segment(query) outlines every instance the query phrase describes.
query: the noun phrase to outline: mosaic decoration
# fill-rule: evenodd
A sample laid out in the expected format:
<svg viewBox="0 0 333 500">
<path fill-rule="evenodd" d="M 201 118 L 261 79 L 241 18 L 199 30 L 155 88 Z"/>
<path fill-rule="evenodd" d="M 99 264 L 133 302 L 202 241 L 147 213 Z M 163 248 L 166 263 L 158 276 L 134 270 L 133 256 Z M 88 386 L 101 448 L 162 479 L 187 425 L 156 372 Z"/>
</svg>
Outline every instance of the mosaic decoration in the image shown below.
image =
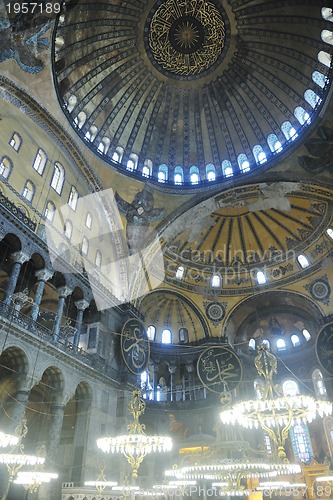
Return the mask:
<svg viewBox="0 0 333 500">
<path fill-rule="evenodd" d="M 22 27 L 19 23 L 16 18 L 11 19 L 0 17 L 0 63 L 10 59 L 14 59 L 22 70 L 31 74 L 39 73 L 44 68 L 44 64 L 37 56 L 49 48 L 49 38 L 43 36 L 49 30 L 51 23 L 45 18 L 37 18 L 28 25 Z"/>
<path fill-rule="evenodd" d="M 150 346 L 144 326 L 142 322 L 136 319 L 129 319 L 123 327 L 121 338 L 121 351 L 125 363 L 130 372 L 137 375 L 143 372 L 146 368 L 149 360 Z"/>
<path fill-rule="evenodd" d="M 329 284 L 327 275 L 323 275 L 320 279 L 317 279 L 308 284 L 304 287 L 311 295 L 313 299 L 323 302 L 326 305 L 328 305 L 331 293 L 331 289 Z"/>
<path fill-rule="evenodd" d="M 197 363 L 197 370 L 198 376 L 203 385 L 210 391 L 218 393 L 228 392 L 236 388 L 242 379 L 242 367 L 239 359 L 232 349 L 222 346 L 213 346 L 206 349 L 200 356 Z"/>
<path fill-rule="evenodd" d="M 333 323 L 328 323 L 330 324 L 325 325 L 319 333 L 316 339 L 316 355 L 319 362 L 322 368 L 327 371 L 331 375 L 333 375 Z"/>
<path fill-rule="evenodd" d="M 204 304 L 206 309 L 206 314 L 209 320 L 211 320 L 215 327 L 216 326 L 217 326 L 220 321 L 224 318 L 225 314 L 225 308 L 227 304 L 226 302 L 220 303 L 216 302 L 212 302 L 210 303 L 206 303 Z"/>
</svg>

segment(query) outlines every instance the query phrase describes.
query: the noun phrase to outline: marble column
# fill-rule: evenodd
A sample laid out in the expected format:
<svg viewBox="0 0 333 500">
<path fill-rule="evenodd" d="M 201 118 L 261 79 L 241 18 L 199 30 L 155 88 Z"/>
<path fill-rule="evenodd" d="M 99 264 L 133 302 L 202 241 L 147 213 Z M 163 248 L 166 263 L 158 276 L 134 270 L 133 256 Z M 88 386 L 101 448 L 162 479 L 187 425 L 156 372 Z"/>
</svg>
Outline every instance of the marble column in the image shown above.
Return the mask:
<svg viewBox="0 0 333 500">
<path fill-rule="evenodd" d="M 48 462 L 57 462 L 57 453 L 60 441 L 63 422 L 64 417 L 65 405 L 61 402 L 54 402 L 51 406 L 51 414 L 50 429 L 48 438 L 47 443 L 47 452 Z"/>
<path fill-rule="evenodd" d="M 89 400 L 80 400 L 77 405 L 77 412 L 75 426 L 75 432 L 73 450 L 73 464 L 71 481 L 76 482 L 80 482 L 82 479 L 82 470 L 85 466 L 85 459 L 87 439 L 87 432 L 89 419 L 90 409 L 91 404 Z"/>
<path fill-rule="evenodd" d="M 59 336 L 62 318 L 65 301 L 66 297 L 72 293 L 72 288 L 71 290 L 68 286 L 65 286 L 58 288 L 58 292 L 59 296 L 58 305 L 55 320 L 53 329 L 52 340 L 53 342 L 57 342 Z"/>
<path fill-rule="evenodd" d="M 175 389 L 175 380 L 176 365 L 169 365 L 168 369 L 170 374 L 170 401 L 172 401 L 176 400 Z"/>
<path fill-rule="evenodd" d="M 11 413 L 10 411 L 11 421 L 9 427 L 10 428 L 9 432 L 14 433 L 16 428 L 25 416 L 26 406 L 29 396 L 31 389 L 30 383 L 24 378 L 19 380 L 17 389 L 14 398 L 14 400 L 11 406 Z"/>
<path fill-rule="evenodd" d="M 31 317 L 33 321 L 36 321 L 38 317 L 40 304 L 41 304 L 42 299 L 46 282 L 53 276 L 53 272 L 48 270 L 49 269 L 44 269 L 36 271 L 35 276 L 36 276 L 38 281 L 34 299 L 34 302 L 31 311 Z"/>
<path fill-rule="evenodd" d="M 7 287 L 4 302 L 5 305 L 9 305 L 16 287 L 19 275 L 23 264 L 31 258 L 21 250 L 12 254 L 11 253 L 11 257 L 14 263 L 12 267 L 9 281 Z"/>
<path fill-rule="evenodd" d="M 74 343 L 73 341 L 74 350 L 77 351 L 79 343 L 82 325 L 83 316 L 85 309 L 89 306 L 89 302 L 87 300 L 83 299 L 82 300 L 76 301 L 75 304 L 77 311 L 76 323 L 75 328 L 76 326 L 76 331 L 74 337 Z"/>
<path fill-rule="evenodd" d="M 156 400 L 157 400 L 157 392 L 158 378 L 158 374 L 160 366 L 159 363 L 154 361 L 153 366 L 152 364 L 153 374 L 153 399 Z"/>
<path fill-rule="evenodd" d="M 190 400 L 194 399 L 194 390 L 193 385 L 194 379 L 193 375 L 194 371 L 194 367 L 192 364 L 188 364 L 187 363 L 186 368 L 188 374 L 189 386 L 189 398 Z"/>
</svg>

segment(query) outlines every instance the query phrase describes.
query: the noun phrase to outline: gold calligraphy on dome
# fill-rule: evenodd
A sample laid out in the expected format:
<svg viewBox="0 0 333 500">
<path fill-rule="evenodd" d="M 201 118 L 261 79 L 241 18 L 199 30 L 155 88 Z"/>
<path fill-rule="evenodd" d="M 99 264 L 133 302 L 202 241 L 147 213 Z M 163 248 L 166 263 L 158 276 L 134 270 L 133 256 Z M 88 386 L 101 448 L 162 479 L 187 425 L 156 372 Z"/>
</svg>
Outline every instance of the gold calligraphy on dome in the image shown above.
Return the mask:
<svg viewBox="0 0 333 500">
<path fill-rule="evenodd" d="M 190 2 L 186 0 L 166 0 L 156 11 L 152 18 L 149 29 L 149 47 L 155 61 L 165 70 L 180 76 L 187 76 L 200 74 L 210 68 L 217 61 L 223 50 L 225 38 L 225 28 L 223 19 L 220 12 L 213 3 L 202 0 Z"/>
</svg>

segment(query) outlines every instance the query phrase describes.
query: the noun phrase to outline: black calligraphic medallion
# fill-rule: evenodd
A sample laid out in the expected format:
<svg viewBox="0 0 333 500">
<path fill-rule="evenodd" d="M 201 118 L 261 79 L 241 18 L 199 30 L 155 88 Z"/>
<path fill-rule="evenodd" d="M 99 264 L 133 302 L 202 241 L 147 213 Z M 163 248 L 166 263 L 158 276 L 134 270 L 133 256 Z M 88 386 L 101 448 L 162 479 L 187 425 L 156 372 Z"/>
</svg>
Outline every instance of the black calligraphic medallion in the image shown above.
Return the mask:
<svg viewBox="0 0 333 500">
<path fill-rule="evenodd" d="M 316 339 L 316 355 L 319 362 L 322 367 L 331 375 L 333 375 L 333 323 L 329 323 L 322 328 L 318 335 Z"/>
<path fill-rule="evenodd" d="M 226 390 L 231 391 L 239 384 L 242 379 L 242 368 L 241 363 L 238 357 L 231 348 L 220 346 L 213 346 L 206 349 L 200 356 L 197 363 L 197 371 L 199 379 L 206 388 L 212 392 L 221 393 Z"/>
<path fill-rule="evenodd" d="M 127 321 L 123 327 L 121 338 L 121 350 L 124 361 L 128 369 L 134 374 L 141 374 L 146 368 L 149 360 L 150 348 L 149 341 L 143 323 L 137 319 L 134 318 Z"/>
</svg>

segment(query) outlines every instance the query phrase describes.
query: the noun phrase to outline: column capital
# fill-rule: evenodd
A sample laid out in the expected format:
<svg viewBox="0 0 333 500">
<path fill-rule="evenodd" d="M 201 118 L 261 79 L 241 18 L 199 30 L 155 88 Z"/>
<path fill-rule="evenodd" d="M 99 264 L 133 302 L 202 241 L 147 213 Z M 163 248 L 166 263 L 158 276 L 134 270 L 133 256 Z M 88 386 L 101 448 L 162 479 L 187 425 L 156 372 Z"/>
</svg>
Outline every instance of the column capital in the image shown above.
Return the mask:
<svg viewBox="0 0 333 500">
<path fill-rule="evenodd" d="M 194 368 L 193 364 L 186 364 L 186 369 L 188 373 L 192 373 L 194 372 Z"/>
<path fill-rule="evenodd" d="M 60 286 L 57 290 L 60 298 L 61 297 L 66 298 L 67 296 L 71 294 L 73 290 L 68 286 L 66 285 L 61 287 Z"/>
<path fill-rule="evenodd" d="M 172 364 L 168 366 L 168 370 L 170 374 L 175 374 L 177 367 L 176 365 L 172 365 Z"/>
<path fill-rule="evenodd" d="M 30 259 L 30 256 L 25 253 L 26 252 L 20 251 L 18 251 L 11 254 L 11 259 L 12 259 L 14 263 L 18 263 L 22 264 L 26 262 Z"/>
<path fill-rule="evenodd" d="M 52 278 L 52 277 L 54 273 L 53 271 L 46 269 L 40 269 L 35 272 L 35 277 L 36 277 L 38 281 L 43 281 L 45 282 Z"/>
<path fill-rule="evenodd" d="M 89 307 L 90 303 L 89 301 L 85 299 L 80 299 L 82 300 L 75 301 L 75 305 L 78 310 L 83 311 L 88 307 Z"/>
</svg>

